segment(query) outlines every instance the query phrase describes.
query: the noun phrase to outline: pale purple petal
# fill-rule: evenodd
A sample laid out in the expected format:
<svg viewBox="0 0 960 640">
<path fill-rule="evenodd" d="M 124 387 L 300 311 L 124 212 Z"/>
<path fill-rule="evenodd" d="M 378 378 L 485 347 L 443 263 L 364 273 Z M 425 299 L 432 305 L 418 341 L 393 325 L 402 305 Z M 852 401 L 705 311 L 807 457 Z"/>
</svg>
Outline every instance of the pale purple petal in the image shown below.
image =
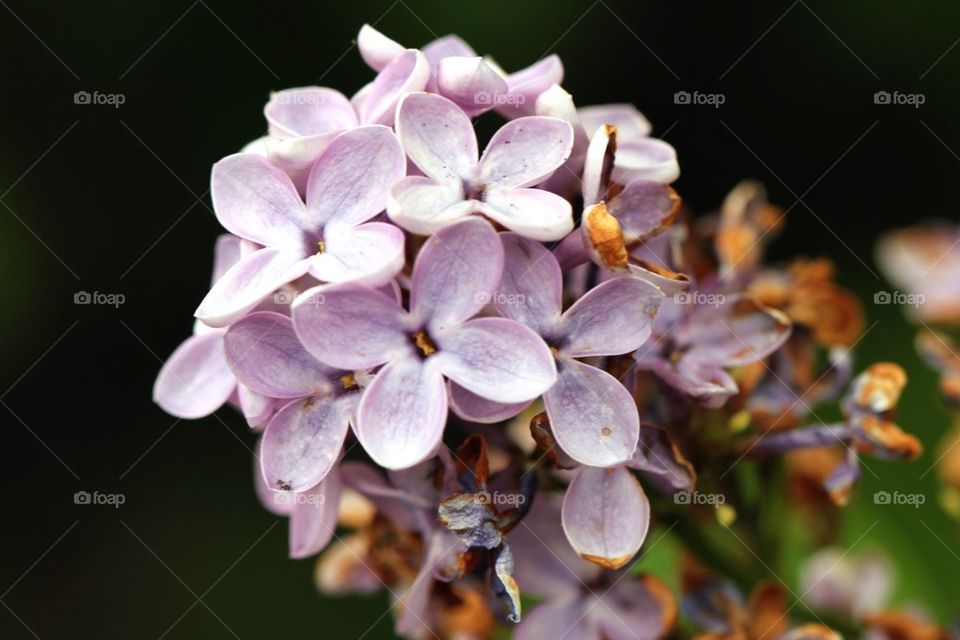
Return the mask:
<svg viewBox="0 0 960 640">
<path fill-rule="evenodd" d="M 479 396 L 499 403 L 517 403 L 533 400 L 552 386 L 557 376 L 553 358 L 546 344 L 534 331 L 514 320 L 490 317 L 475 319 L 433 335 L 439 351 L 434 357 L 444 375 Z"/>
<path fill-rule="evenodd" d="M 310 289 L 301 294 L 292 304 L 292 314 L 295 330 L 303 345 L 312 355 L 325 364 L 345 370 L 358 370 L 370 368 L 412 352 L 413 346 L 408 337 L 408 320 L 406 314 L 396 301 L 376 290 L 352 282 Z"/>
<path fill-rule="evenodd" d="M 581 557 L 607 568 L 615 569 L 624 566 L 639 550 L 647 534 L 650 516 L 649 502 L 640 484 L 630 471 L 622 466 L 609 469 L 582 467 L 568 487 L 564 497 L 562 512 L 563 528 L 569 542 Z"/>
<path fill-rule="evenodd" d="M 447 57 L 439 62 L 436 81 L 438 92 L 458 105 L 469 115 L 473 116 L 493 108 L 507 92 L 507 81 L 480 57 Z"/>
<path fill-rule="evenodd" d="M 473 57 L 477 55 L 476 53 L 463 39 L 456 35 L 451 34 L 436 39 L 423 46 L 422 50 L 433 68 L 437 68 L 441 60 L 450 57 Z"/>
<path fill-rule="evenodd" d="M 507 83 L 512 99 L 509 106 L 501 107 L 500 112 L 506 117 L 510 117 L 511 111 L 522 110 L 529 111 L 533 109 L 538 96 L 553 86 L 561 84 L 564 76 L 564 69 L 560 59 L 557 55 L 553 54 L 525 68 L 507 75 Z M 516 109 L 511 109 L 512 105 L 516 105 Z"/>
<path fill-rule="evenodd" d="M 551 192 L 539 189 L 519 188 L 492 188 L 485 193 L 484 202 L 479 205 L 480 211 L 505 227 L 522 235 L 538 240 L 549 242 L 560 240 L 573 229 L 572 207 L 567 200 Z"/>
<path fill-rule="evenodd" d="M 642 179 L 630 181 L 621 192 L 608 203 L 608 210 L 618 219 L 625 242 L 629 245 L 640 241 L 658 233 L 672 223 L 679 211 L 680 199 L 676 192 L 667 185 L 660 182 Z"/>
<path fill-rule="evenodd" d="M 324 252 L 311 257 L 309 271 L 312 276 L 323 282 L 357 282 L 373 287 L 378 287 L 390 281 L 402 270 L 404 263 L 404 233 L 395 226 L 380 222 L 371 222 L 354 227 L 327 227 Z"/>
<path fill-rule="evenodd" d="M 422 526 L 422 515 L 424 511 L 435 509 L 435 505 L 427 498 L 399 489 L 389 482 L 379 471 L 369 464 L 353 461 L 347 461 L 339 466 L 339 472 L 345 485 L 357 491 L 373 502 L 378 512 L 387 518 L 411 530 L 416 530 Z"/>
<path fill-rule="evenodd" d="M 317 361 L 301 344 L 294 330 L 292 321 L 287 316 L 271 312 L 256 312 L 245 317 L 231 326 L 224 338 L 224 348 L 229 365 L 239 381 L 254 391 L 269 397 L 286 399 L 329 394 L 332 389 L 330 380 L 335 374 L 333 370 Z"/>
<path fill-rule="evenodd" d="M 274 491 L 302 492 L 314 486 L 325 478 L 338 458 L 349 427 L 349 417 L 356 405 L 356 393 L 337 397 L 313 397 L 291 401 L 278 411 L 268 425 L 261 440 L 261 470 L 267 486 Z"/>
<path fill-rule="evenodd" d="M 424 174 L 440 182 L 451 182 L 459 184 L 464 180 L 471 178 L 477 165 L 478 149 L 475 132 L 468 116 L 453 102 L 439 95 L 423 93 L 413 93 L 402 98 L 398 106 L 396 128 L 399 138 L 407 155 Z"/>
<path fill-rule="evenodd" d="M 400 469 L 412 466 L 432 455 L 441 440 L 447 416 L 447 393 L 443 378 L 432 357 L 422 361 L 413 355 L 390 362 L 380 370 L 364 393 L 359 407 L 356 429 L 357 436 L 366 451 L 376 463 L 389 469 Z"/>
<path fill-rule="evenodd" d="M 735 295 L 724 297 L 718 297 L 716 306 L 700 304 L 677 339 L 680 344 L 690 345 L 688 356 L 727 367 L 737 366 L 757 361 L 769 355 L 785 343 L 791 332 L 791 323 L 788 317 L 778 310 L 765 307 L 745 296 Z"/>
<path fill-rule="evenodd" d="M 260 441 L 258 440 L 255 446 L 253 472 L 255 492 L 262 506 L 273 514 L 286 517 L 292 512 L 293 505 L 288 494 L 279 493 L 271 490 L 266 486 L 260 466 Z"/>
<path fill-rule="evenodd" d="M 387 207 L 388 215 L 394 222 L 410 232 L 421 235 L 429 235 L 469 215 L 477 206 L 474 202 L 465 200 L 461 182 L 438 182 L 426 176 L 408 176 L 395 183 L 390 191 Z"/>
<path fill-rule="evenodd" d="M 544 394 L 544 402 L 556 440 L 564 452 L 583 464 L 600 467 L 606 467 L 625 462 L 630 459 L 637 445 L 640 428 L 639 418 L 634 400 L 626 388 L 609 373 L 569 358 L 562 358 L 558 363 L 558 379 L 554 386 Z"/>
<path fill-rule="evenodd" d="M 690 276 L 679 272 L 674 272 L 662 266 L 640 260 L 636 264 L 632 263 L 628 264 L 629 271 L 634 276 L 647 281 L 658 287 L 666 296 L 665 300 L 670 299 L 677 293 L 687 288 L 691 282 Z"/>
<path fill-rule="evenodd" d="M 231 267 L 243 257 L 244 253 L 244 241 L 239 237 L 229 234 L 223 234 L 218 237 L 215 244 L 214 255 L 214 266 L 212 272 L 211 285 L 215 284 L 226 272 Z"/>
<path fill-rule="evenodd" d="M 602 571 L 597 565 L 584 560 L 572 549 L 567 541 L 561 525 L 561 496 L 555 493 L 539 492 L 530 511 L 516 527 L 509 532 L 508 539 L 515 555 L 515 574 L 523 592 L 542 598 L 553 599 L 572 592 L 577 593 L 584 583 L 590 584 L 596 581 Z"/>
<path fill-rule="evenodd" d="M 259 155 L 247 153 L 228 156 L 214 165 L 211 177 L 211 197 L 218 220 L 231 233 L 266 246 L 297 246 L 301 241 L 301 226 L 304 215 L 304 206 L 291 179 L 280 169 L 272 165 Z"/>
<path fill-rule="evenodd" d="M 556 259 L 541 243 L 514 233 L 501 233 L 500 237 L 504 248 L 505 263 L 503 275 L 493 302 L 502 315 L 521 322 L 547 339 L 556 338 L 556 332 L 562 309 L 562 274 Z"/>
<path fill-rule="evenodd" d="M 673 182 L 679 177 L 680 173 L 675 150 L 671 145 L 655 138 L 642 138 L 644 139 L 618 141 L 616 161 L 612 178 L 619 183 L 623 184 L 636 179 L 643 179 L 667 183 Z"/>
<path fill-rule="evenodd" d="M 251 390 L 240 383 L 237 387 L 237 399 L 241 410 L 249 426 L 253 429 L 262 429 L 266 425 L 279 407 L 278 400 L 268 397 Z"/>
<path fill-rule="evenodd" d="M 624 103 L 615 103 L 579 108 L 578 113 L 587 134 L 591 136 L 603 125 L 612 125 L 617 127 L 618 134 L 625 139 L 648 137 L 652 131 L 652 126 L 646 117 L 636 109 L 635 105 Z"/>
<path fill-rule="evenodd" d="M 664 294 L 654 285 L 633 276 L 612 278 L 590 290 L 562 315 L 560 330 L 564 338 L 560 351 L 573 357 L 586 357 L 600 355 L 617 355 L 634 351 L 647 341 L 651 334 L 653 323 Z"/>
<path fill-rule="evenodd" d="M 609 589 L 591 611 L 591 616 L 602 630 L 604 638 L 608 640 L 631 640 L 646 639 L 653 640 L 665 637 L 671 630 L 669 625 L 673 622 L 673 603 L 672 598 L 665 611 L 665 603 L 656 596 L 647 585 L 646 576 L 630 576 Z"/>
<path fill-rule="evenodd" d="M 309 265 L 301 251 L 263 248 L 245 257 L 237 263 L 214 285 L 195 312 L 195 316 L 208 325 L 218 327 L 226 326 L 239 319 L 277 289 L 305 274 Z"/>
<path fill-rule="evenodd" d="M 580 597 L 576 591 L 535 606 L 517 627 L 514 636 L 515 640 L 542 640 L 547 639 L 562 640 L 603 640 L 599 630 L 592 625 L 588 614 L 588 603 Z M 545 554 L 550 552 L 543 550 Z"/>
<path fill-rule="evenodd" d="M 192 419 L 204 417 L 214 412 L 228 400 L 236 386 L 236 380 L 227 363 L 223 345 L 223 332 L 213 331 L 190 337 L 179 346 L 163 365 L 153 387 L 153 399 L 164 411 L 179 418 Z"/>
<path fill-rule="evenodd" d="M 717 408 L 724 405 L 728 398 L 737 393 L 738 389 L 736 383 L 724 369 L 716 364 L 689 357 L 682 357 L 676 364 L 657 358 L 649 360 L 647 366 L 666 382 L 675 388 L 689 395 L 708 408 Z"/>
<path fill-rule="evenodd" d="M 590 140 L 584 160 L 581 192 L 585 206 L 597 203 L 606 198 L 606 192 L 609 184 L 615 153 L 615 148 L 613 131 L 605 126 L 597 129 Z"/>
<path fill-rule="evenodd" d="M 404 52 L 391 61 L 377 76 L 364 96 L 358 110 L 361 124 L 378 124 L 393 126 L 398 101 L 408 92 L 418 92 L 425 89 L 430 78 L 430 69 L 428 61 L 420 51 L 410 49 Z"/>
<path fill-rule="evenodd" d="M 353 107 L 347 98 L 339 91 L 322 87 L 305 87 L 284 90 L 272 94 L 270 100 L 264 110 L 271 137 L 282 138 L 309 136 L 342 131 L 357 126 L 357 117 Z"/>
<path fill-rule="evenodd" d="M 399 612 L 395 625 L 395 632 L 401 636 L 414 638 L 425 637 L 436 635 L 426 622 L 432 620 L 431 611 L 431 597 L 435 584 L 434 569 L 444 556 L 446 551 L 441 542 L 446 538 L 437 535 L 427 541 L 427 547 L 423 563 L 416 577 L 409 587 L 397 596 L 396 606 Z"/>
<path fill-rule="evenodd" d="M 410 303 L 413 316 L 419 321 L 428 323 L 431 329 L 441 329 L 446 326 L 457 324 L 473 316 L 489 303 L 503 271 L 503 247 L 497 234 L 489 223 L 479 218 L 469 218 L 439 231 L 423 245 L 413 269 Z"/>
<path fill-rule="evenodd" d="M 357 46 L 364 61 L 376 71 L 380 71 L 406 50 L 403 46 L 379 32 L 368 24 L 364 24 L 359 31 L 357 38 Z"/>
<path fill-rule="evenodd" d="M 649 479 L 653 479 L 658 485 L 669 493 L 670 489 L 691 491 L 695 489 L 696 474 L 692 466 L 682 455 L 665 428 L 649 424 L 645 424 L 641 426 L 639 443 L 636 451 L 627 466 L 640 471 Z"/>
<path fill-rule="evenodd" d="M 460 417 L 469 421 L 487 424 L 499 422 L 516 416 L 529 406 L 530 402 L 507 404 L 490 401 L 473 393 L 453 382 L 450 382 L 448 391 L 450 408 Z"/>
<path fill-rule="evenodd" d="M 306 492 L 288 495 L 294 503 L 289 520 L 289 556 L 295 559 L 305 558 L 319 553 L 331 541 L 336 528 L 341 489 L 341 482 L 338 471 L 333 470 L 323 481 Z"/>
<path fill-rule="evenodd" d="M 560 119 L 540 116 L 529 116 L 510 121 L 498 130 L 488 144 L 480 161 L 480 175 L 484 184 L 498 189 L 527 187 L 538 184 L 550 176 L 570 155 L 574 138 L 572 125 Z"/>
<path fill-rule="evenodd" d="M 339 132 L 333 132 L 325 134 L 292 138 L 280 139 L 269 137 L 263 137 L 249 144 L 242 150 L 246 153 L 253 153 L 261 156 L 268 160 L 270 164 L 280 169 L 289 176 L 301 196 L 305 194 L 308 177 L 314 162 Z"/>
<path fill-rule="evenodd" d="M 309 229 L 317 233 L 323 224 L 348 227 L 367 221 L 385 208 L 390 186 L 404 175 L 406 168 L 405 158 L 398 139 L 389 128 L 377 125 L 356 128 L 337 136 L 318 158 L 308 178 L 306 203 Z"/>
</svg>

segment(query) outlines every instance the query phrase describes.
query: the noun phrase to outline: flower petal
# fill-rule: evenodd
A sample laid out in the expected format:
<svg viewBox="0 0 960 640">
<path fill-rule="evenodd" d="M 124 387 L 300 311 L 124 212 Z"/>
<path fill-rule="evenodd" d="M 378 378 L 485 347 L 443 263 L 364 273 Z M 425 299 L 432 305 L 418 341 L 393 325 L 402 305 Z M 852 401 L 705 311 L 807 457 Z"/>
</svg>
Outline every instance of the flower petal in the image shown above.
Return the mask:
<svg viewBox="0 0 960 640">
<path fill-rule="evenodd" d="M 513 417 L 517 415 L 530 405 L 530 401 L 510 404 L 500 403 L 488 400 L 469 391 L 454 382 L 450 382 L 448 391 L 450 408 L 460 417 L 469 421 L 487 424 L 499 422 Z"/>
<path fill-rule="evenodd" d="M 447 416 L 447 394 L 442 375 L 432 358 L 422 361 L 415 357 L 406 357 L 390 362 L 379 371 L 363 395 L 358 412 L 356 435 L 366 451 L 376 463 L 389 469 L 400 469 L 412 466 L 432 455 L 441 440 Z"/>
<path fill-rule="evenodd" d="M 497 234 L 489 223 L 479 218 L 472 217 L 440 230 L 423 245 L 413 268 L 410 302 L 412 314 L 418 321 L 428 323 L 430 330 L 440 330 L 447 326 L 460 323 L 476 314 L 489 302 L 502 274 L 503 266 L 503 247 Z"/>
<path fill-rule="evenodd" d="M 239 381 L 251 389 L 268 397 L 285 399 L 328 394 L 332 389 L 330 380 L 336 374 L 333 370 L 317 361 L 301 344 L 294 330 L 292 321 L 282 314 L 271 312 L 256 312 L 245 317 L 231 326 L 224 337 L 224 348 L 229 365 Z"/>
<path fill-rule="evenodd" d="M 642 179 L 629 182 L 618 195 L 611 199 L 608 205 L 610 212 L 619 220 L 624 240 L 628 246 L 639 242 L 662 231 L 673 222 L 680 210 L 680 198 L 673 189 L 663 183 Z"/>
<path fill-rule="evenodd" d="M 283 251 L 269 248 L 264 248 L 256 251 L 237 262 L 211 289 L 195 312 L 195 316 L 208 325 L 218 327 L 226 326 L 239 319 L 277 289 L 305 274 L 308 267 L 308 263 L 301 252 L 294 250 Z"/>
<path fill-rule="evenodd" d="M 530 116 L 512 120 L 499 129 L 488 144 L 480 160 L 480 176 L 484 184 L 502 189 L 528 187 L 544 181 L 570 156 L 574 135 L 572 125 L 558 118 L 539 116 Z"/>
<path fill-rule="evenodd" d="M 658 309 L 664 296 L 656 286 L 633 276 L 622 276 L 608 280 L 590 290 L 562 315 L 560 332 L 565 336 L 561 351 L 573 357 L 585 357 L 601 355 L 618 355 L 636 350 L 649 339 Z"/>
<path fill-rule="evenodd" d="M 438 67 L 441 60 L 450 57 L 473 57 L 477 55 L 476 53 L 463 39 L 456 35 L 451 34 L 436 39 L 423 46 L 422 50 L 433 68 Z"/>
<path fill-rule="evenodd" d="M 558 55 L 553 54 L 525 68 L 508 75 L 507 80 L 510 98 L 507 104 L 499 107 L 498 111 L 507 118 L 533 110 L 538 97 L 553 86 L 562 84 L 564 73 L 563 65 Z"/>
<path fill-rule="evenodd" d="M 718 297 L 716 306 L 699 305 L 691 317 L 691 321 L 677 335 L 678 343 L 690 345 L 688 356 L 726 367 L 737 366 L 761 360 L 779 348 L 790 337 L 791 323 L 788 317 L 779 310 L 768 308 L 748 297 L 740 295 Z"/>
<path fill-rule="evenodd" d="M 289 176 L 301 196 L 305 193 L 307 181 L 314 162 L 339 132 L 281 139 L 265 136 L 248 144 L 243 150 L 246 153 L 254 153 L 268 160 L 270 164 L 280 169 Z"/>
<path fill-rule="evenodd" d="M 204 417 L 214 412 L 228 400 L 236 386 L 236 380 L 228 365 L 224 352 L 222 331 L 214 331 L 190 337 L 179 346 L 163 365 L 153 387 L 153 399 L 164 411 L 179 418 L 192 419 Z"/>
<path fill-rule="evenodd" d="M 335 398 L 328 396 L 293 400 L 280 409 L 267 426 L 262 438 L 260 456 L 262 473 L 267 486 L 274 491 L 304 492 L 314 486 L 325 478 L 338 458 L 349 427 L 349 418 L 356 406 L 357 394 L 349 394 Z"/>
<path fill-rule="evenodd" d="M 301 294 L 292 304 L 292 317 L 296 332 L 304 347 L 320 361 L 336 368 L 347 370 L 358 370 L 370 368 L 411 352 L 413 348 L 408 338 L 408 322 L 406 314 L 396 301 L 375 290 L 353 282 L 323 287 L 316 287 Z"/>
<path fill-rule="evenodd" d="M 295 246 L 301 242 L 301 222 L 304 216 L 304 206 L 291 179 L 280 169 L 271 165 L 267 160 L 256 154 L 242 153 L 229 156 L 214 164 L 211 177 L 211 197 L 218 221 L 231 233 L 266 246 Z"/>
<path fill-rule="evenodd" d="M 406 166 L 403 153 L 398 140 L 389 128 L 377 125 L 356 128 L 337 136 L 322 153 L 313 166 L 308 179 L 306 200 L 308 228 L 317 233 L 322 225 L 349 227 L 367 221 L 385 208 L 390 187 L 405 174 Z"/>
<path fill-rule="evenodd" d="M 439 351 L 434 357 L 444 375 L 475 394 L 492 401 L 502 403 L 517 403 L 533 400 L 552 386 L 557 376 L 553 358 L 546 344 L 535 332 L 518 322 L 505 318 L 488 317 L 475 319 L 434 335 Z"/>
<path fill-rule="evenodd" d="M 338 471 L 334 470 L 321 482 L 306 492 L 291 495 L 290 499 L 294 502 L 289 519 L 289 556 L 295 559 L 305 558 L 319 553 L 330 542 L 336 528 L 341 489 L 341 482 Z"/>
<path fill-rule="evenodd" d="M 583 464 L 600 467 L 606 467 L 625 462 L 630 459 L 638 443 L 640 426 L 636 405 L 630 393 L 616 378 L 602 370 L 568 358 L 562 358 L 558 363 L 558 379 L 554 386 L 544 394 L 544 402 L 556 440 L 564 452 Z"/>
<path fill-rule="evenodd" d="M 652 576 L 645 574 L 637 576 L 631 576 L 619 582 L 605 593 L 592 611 L 602 631 L 604 638 L 610 640 L 635 640 L 639 638 L 657 639 L 668 637 L 676 621 L 677 607 L 675 599 L 667 586 Z"/>
<path fill-rule="evenodd" d="M 480 57 L 465 57 L 451 56 L 441 60 L 438 67 L 436 80 L 438 92 L 458 105 L 470 116 L 475 116 L 492 108 L 507 94 L 507 81 Z"/>
<path fill-rule="evenodd" d="M 238 383 L 237 390 L 237 400 L 241 410 L 249 426 L 256 430 L 262 430 L 272 417 L 280 406 L 280 401 L 255 392 L 244 385 Z"/>
<path fill-rule="evenodd" d="M 231 267 L 241 259 L 245 253 L 244 244 L 248 244 L 238 237 L 230 234 L 222 234 L 216 240 L 214 252 L 214 266 L 212 272 L 211 285 L 215 284 L 226 272 Z"/>
<path fill-rule="evenodd" d="M 651 369 L 663 380 L 676 389 L 691 396 L 704 406 L 710 408 L 717 408 L 724 405 L 728 398 L 737 393 L 738 389 L 736 383 L 724 369 L 716 364 L 685 356 L 676 363 L 671 363 L 659 358 L 648 359 L 646 367 Z M 639 366 L 645 366 L 642 361 Z"/>
<path fill-rule="evenodd" d="M 370 222 L 354 227 L 335 227 L 327 229 L 324 252 L 310 258 L 310 275 L 323 282 L 337 282 L 354 281 L 373 287 L 378 287 L 388 282 L 402 270 L 404 263 L 404 234 L 400 229 L 387 223 Z"/>
<path fill-rule="evenodd" d="M 284 90 L 272 94 L 270 100 L 264 109 L 264 114 L 268 122 L 270 135 L 277 138 L 300 137 L 342 131 L 357 126 L 357 117 L 352 105 L 346 97 L 338 91 L 322 87 L 305 87 Z"/>
<path fill-rule="evenodd" d="M 572 207 L 567 200 L 551 192 L 539 189 L 517 188 L 504 189 L 496 188 L 486 192 L 484 201 L 479 207 L 482 213 L 511 230 L 533 239 L 550 242 L 560 240 L 573 229 Z"/>
<path fill-rule="evenodd" d="M 368 24 L 364 24 L 359 31 L 357 38 L 357 46 L 361 56 L 368 65 L 376 71 L 380 71 L 406 50 L 403 46 L 384 35 Z"/>
<path fill-rule="evenodd" d="M 608 469 L 583 467 L 569 485 L 565 494 L 562 509 L 562 525 L 568 540 L 581 557 L 609 569 L 616 569 L 625 565 L 639 550 L 646 536 L 649 525 L 650 509 L 648 500 L 640 484 L 630 471 L 622 466 Z"/>
<path fill-rule="evenodd" d="M 666 183 L 671 183 L 679 177 L 680 171 L 674 147 L 663 141 L 655 138 L 644 138 L 642 139 L 618 141 L 617 155 L 614 170 L 612 177 L 616 182 L 624 184 L 636 179 L 643 179 Z"/>
<path fill-rule="evenodd" d="M 396 224 L 413 233 L 421 235 L 429 235 L 469 215 L 476 207 L 476 203 L 464 199 L 463 186 L 458 182 L 438 182 L 426 176 L 408 176 L 395 183 L 390 191 L 387 207 L 388 215 Z"/>
<path fill-rule="evenodd" d="M 468 116 L 453 102 L 439 95 L 423 93 L 412 93 L 402 98 L 398 106 L 396 128 L 397 134 L 407 155 L 424 174 L 440 182 L 452 182 L 458 184 L 472 176 L 477 163 L 478 149 L 475 132 Z"/>
<path fill-rule="evenodd" d="M 625 103 L 598 105 L 580 108 L 578 114 L 588 136 L 592 137 L 597 130 L 604 125 L 612 125 L 616 127 L 618 135 L 623 141 L 631 139 L 648 137 L 652 131 L 652 126 L 645 116 L 637 110 L 634 105 Z"/>
<path fill-rule="evenodd" d="M 410 49 L 397 56 L 381 71 L 365 93 L 358 109 L 361 124 L 380 124 L 393 127 L 398 101 L 405 95 L 411 92 L 418 92 L 425 89 L 430 78 L 430 65 L 422 52 Z"/>
<path fill-rule="evenodd" d="M 513 637 L 517 640 L 541 640 L 549 638 L 561 639 L 566 638 L 582 640 L 603 640 L 599 630 L 591 625 L 588 615 L 589 604 L 573 591 L 555 599 L 546 601 L 534 607 L 517 627 Z"/>
<path fill-rule="evenodd" d="M 523 323 L 547 339 L 555 338 L 562 309 L 562 274 L 556 258 L 541 243 L 514 233 L 501 233 L 500 238 L 504 248 L 505 263 L 503 276 L 493 301 L 501 314 Z"/>
<path fill-rule="evenodd" d="M 697 477 L 694 467 L 687 461 L 671 438 L 667 430 L 656 425 L 644 424 L 640 431 L 640 440 L 636 451 L 627 466 L 640 471 L 648 477 L 652 477 L 665 489 L 678 489 L 693 492 Z"/>
</svg>

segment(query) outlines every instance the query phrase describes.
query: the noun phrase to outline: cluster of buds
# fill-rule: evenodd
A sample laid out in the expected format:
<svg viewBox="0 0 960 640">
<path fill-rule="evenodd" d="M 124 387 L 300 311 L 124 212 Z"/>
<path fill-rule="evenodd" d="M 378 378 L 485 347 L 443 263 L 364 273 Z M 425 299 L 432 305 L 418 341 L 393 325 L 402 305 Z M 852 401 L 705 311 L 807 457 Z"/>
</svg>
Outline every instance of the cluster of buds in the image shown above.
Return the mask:
<svg viewBox="0 0 960 640">
<path fill-rule="evenodd" d="M 453 35 L 411 50 L 364 25 L 356 44 L 376 77 L 350 97 L 325 87 L 294 88 L 274 93 L 265 108 L 268 134 L 213 165 L 211 194 L 216 217 L 228 233 L 217 239 L 212 287 L 196 311 L 195 332 L 171 355 L 156 380 L 154 400 L 179 418 L 201 418 L 228 403 L 239 409 L 256 434 L 256 488 L 266 508 L 289 519 L 291 557 L 319 555 L 316 583 L 327 594 L 389 589 L 397 598 L 396 632 L 411 637 L 487 638 L 509 620 L 518 638 L 660 638 L 674 633 L 680 613 L 705 634 L 766 638 L 836 637 L 827 627 L 791 623 L 780 591 L 760 584 L 747 605 L 737 589 L 699 567 L 710 563 L 692 544 L 682 604 L 663 578 L 634 570 L 652 526 L 669 526 L 694 539 L 705 516 L 731 527 L 743 502 L 726 498 L 725 469 L 764 463 L 774 454 L 832 456 L 813 490 L 841 504 L 853 493 L 859 454 L 913 459 L 921 447 L 891 420 L 906 378 L 895 364 L 876 364 L 852 381 L 851 348 L 862 327 L 858 300 L 836 284 L 828 260 L 799 260 L 784 267 L 763 266 L 764 247 L 783 225 L 783 214 L 753 181 L 737 185 L 715 213 L 694 217 L 670 185 L 680 175 L 675 151 L 651 135 L 651 124 L 630 105 L 577 106 L 562 86 L 563 67 L 555 55 L 510 74 Z M 849 385 L 841 424 L 802 426 L 814 404 L 836 400 Z M 506 120 L 480 151 L 473 118 L 495 111 Z M 539 600 L 529 615 L 521 615 L 521 593 Z"/>
</svg>

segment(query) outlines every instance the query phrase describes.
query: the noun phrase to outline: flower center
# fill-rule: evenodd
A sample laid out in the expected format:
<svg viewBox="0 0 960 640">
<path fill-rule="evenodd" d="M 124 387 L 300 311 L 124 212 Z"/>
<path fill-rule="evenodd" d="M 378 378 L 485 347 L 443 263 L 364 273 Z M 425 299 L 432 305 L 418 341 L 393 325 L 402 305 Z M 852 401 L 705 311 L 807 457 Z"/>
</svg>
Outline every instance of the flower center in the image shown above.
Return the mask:
<svg viewBox="0 0 960 640">
<path fill-rule="evenodd" d="M 437 349 L 435 345 L 429 336 L 425 331 L 421 330 L 412 336 L 415 345 L 422 356 L 426 357 L 436 353 Z"/>
<path fill-rule="evenodd" d="M 358 386 L 355 376 L 351 373 L 346 373 L 340 377 L 339 381 L 343 389 L 352 389 Z"/>
</svg>

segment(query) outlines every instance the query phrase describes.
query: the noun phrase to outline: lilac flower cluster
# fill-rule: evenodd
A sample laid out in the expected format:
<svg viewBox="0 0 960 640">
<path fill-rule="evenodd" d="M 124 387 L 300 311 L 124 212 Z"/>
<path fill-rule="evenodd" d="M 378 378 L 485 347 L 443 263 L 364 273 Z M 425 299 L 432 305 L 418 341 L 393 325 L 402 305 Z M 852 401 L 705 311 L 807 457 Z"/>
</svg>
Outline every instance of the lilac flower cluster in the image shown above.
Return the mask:
<svg viewBox="0 0 960 640">
<path fill-rule="evenodd" d="M 853 384 L 844 424 L 796 428 L 806 415 L 792 400 L 813 388 L 810 364 L 828 350 L 828 367 L 817 380 L 817 400 L 834 399 L 849 381 L 848 347 L 861 320 L 856 302 L 832 283 L 829 265 L 802 263 L 779 269 L 761 267 L 762 245 L 783 219 L 754 182 L 738 185 L 716 215 L 693 220 L 670 185 L 680 174 L 673 148 L 651 136 L 651 124 L 629 104 L 578 107 L 562 87 L 563 67 L 555 55 L 510 74 L 453 35 L 411 50 L 364 25 L 356 42 L 376 77 L 351 97 L 321 86 L 275 92 L 264 109 L 268 134 L 212 166 L 211 193 L 216 217 L 228 233 L 217 239 L 212 287 L 197 309 L 195 330 L 163 366 L 153 391 L 156 402 L 174 416 L 199 419 L 229 402 L 259 435 L 256 480 L 263 504 L 290 519 L 290 556 L 300 558 L 323 552 L 316 579 L 326 593 L 369 591 L 386 586 L 398 596 L 396 632 L 407 636 L 490 637 L 499 596 L 520 638 L 657 638 L 672 633 L 678 610 L 670 589 L 657 578 L 628 571 L 657 519 L 677 517 L 674 506 L 657 515 L 655 501 L 696 490 L 703 459 L 759 458 L 800 448 L 840 445 L 851 451 L 913 458 L 917 449 L 890 419 L 905 380 L 893 364 L 870 370 Z M 848 496 L 857 474 L 853 452 L 822 482 L 828 496 Z M 694 607 L 711 578 L 690 586 L 691 621 L 715 632 L 729 622 Z M 491 110 L 506 120 L 480 151 L 473 119 Z M 826 630 L 780 625 L 774 637 L 824 637 Z M 543 601 L 521 623 L 521 591 Z"/>
</svg>

